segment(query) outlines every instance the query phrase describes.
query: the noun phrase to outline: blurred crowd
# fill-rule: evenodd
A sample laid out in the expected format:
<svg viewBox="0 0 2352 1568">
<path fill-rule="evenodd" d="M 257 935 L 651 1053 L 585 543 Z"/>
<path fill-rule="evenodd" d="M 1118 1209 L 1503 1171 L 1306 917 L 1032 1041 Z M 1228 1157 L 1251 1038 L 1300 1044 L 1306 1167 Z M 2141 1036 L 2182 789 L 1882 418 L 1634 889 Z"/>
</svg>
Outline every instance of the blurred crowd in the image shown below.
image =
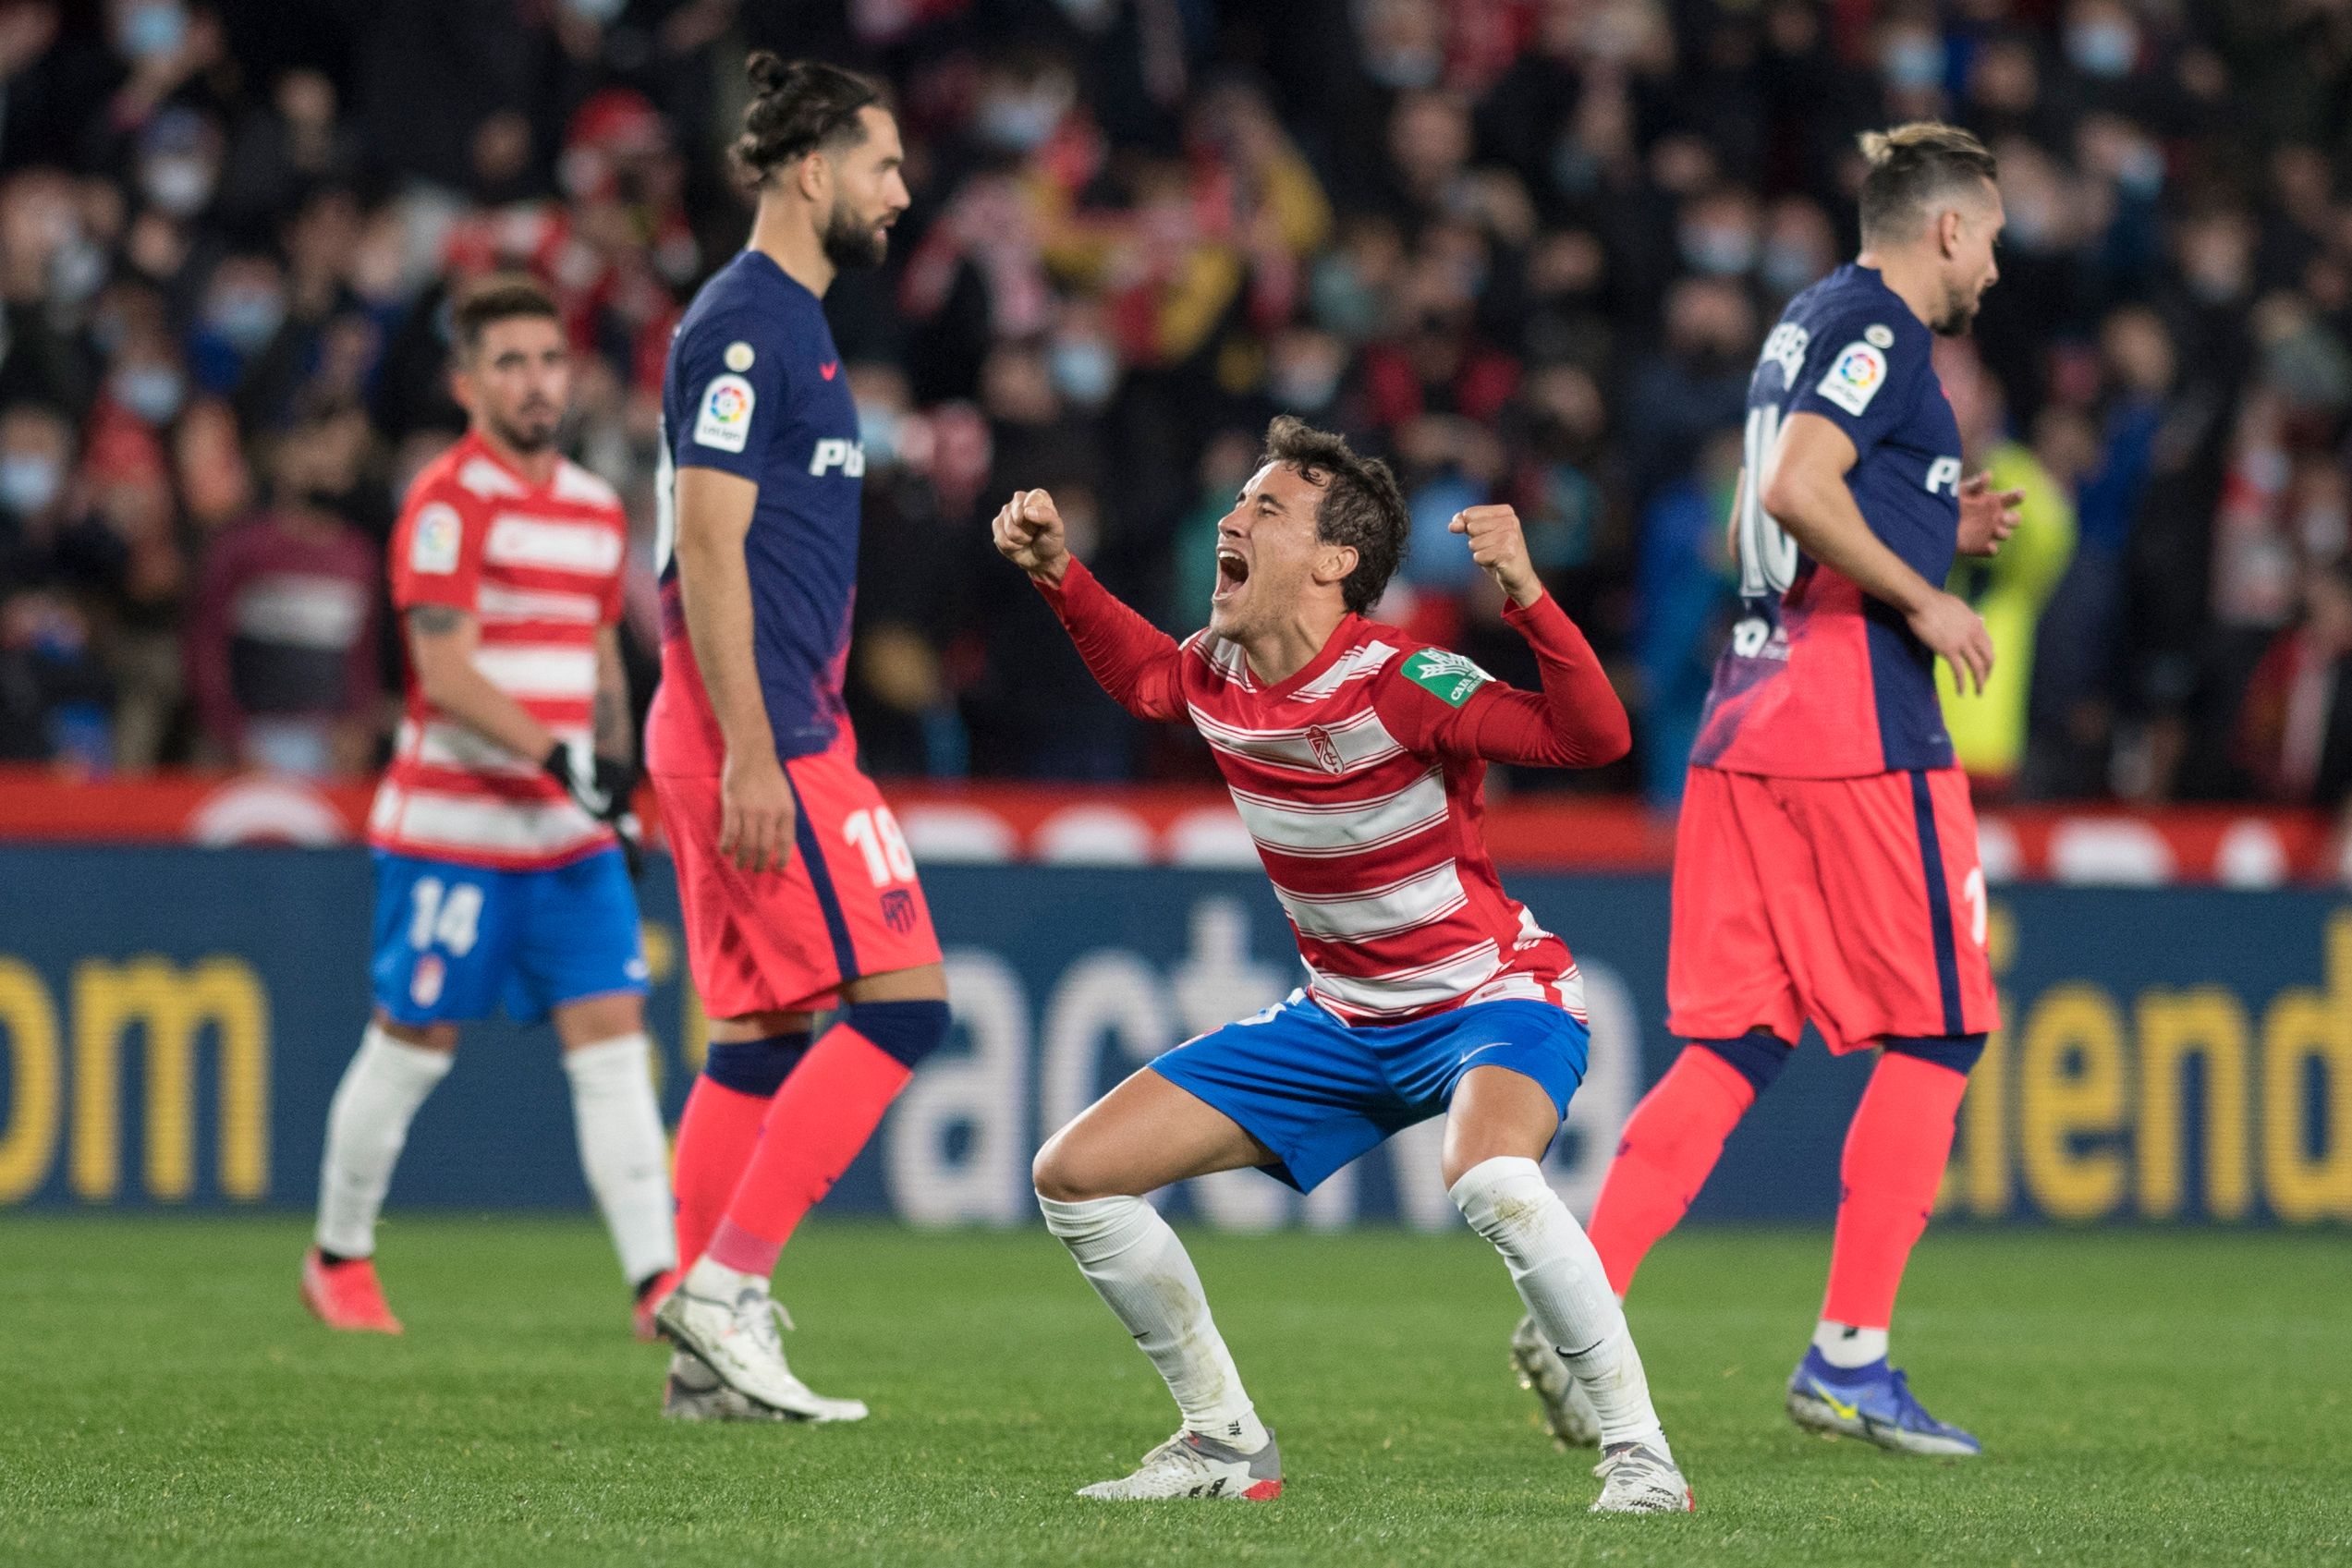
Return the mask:
<svg viewBox="0 0 2352 1568">
<path fill-rule="evenodd" d="M 1381 613 L 1525 683 L 1534 669 L 1445 520 L 1467 503 L 1515 503 L 1545 577 L 1603 652 L 1636 718 L 1635 757 L 1596 776 L 1523 775 L 1506 787 L 1632 790 L 1670 804 L 1732 602 L 1723 540 L 1753 356 L 1783 303 L 1851 253 L 1859 129 L 1932 116 L 1974 128 L 1998 152 L 2008 217 L 2002 273 L 1972 337 L 1939 350 L 1969 461 L 2028 491 L 2026 527 L 2002 556 L 1955 577 L 1992 623 L 2002 662 L 1990 694 L 1948 703 L 1961 754 L 1986 791 L 2016 798 L 2258 798 L 2339 805 L 2352 790 L 2352 495 L 2345 471 L 2352 385 L 2352 0 L 218 0 L 0 1 L 0 757 L 98 770 L 239 763 L 319 773 L 367 769 L 381 751 L 400 650 L 382 591 L 381 550 L 404 483 L 459 427 L 443 381 L 449 287 L 494 266 L 529 265 L 556 288 L 579 354 L 572 452 L 621 487 L 640 536 L 631 626 L 640 701 L 651 680 L 652 484 L 667 333 L 695 285 L 742 242 L 749 207 L 723 176 L 749 47 L 829 58 L 886 78 L 900 113 L 915 202 L 882 273 L 844 278 L 828 301 L 862 419 L 867 503 L 852 699 L 869 765 L 881 773 L 1106 780 L 1208 777 L 1189 735 L 1139 727 L 1098 695 L 1034 594 L 989 553 L 983 517 L 1016 485 L 1053 489 L 1082 555 L 1173 632 L 1199 626 L 1213 577 L 1211 535 L 1277 411 L 1339 428 L 1396 465 L 1414 510 L 1413 550 Z"/>
</svg>

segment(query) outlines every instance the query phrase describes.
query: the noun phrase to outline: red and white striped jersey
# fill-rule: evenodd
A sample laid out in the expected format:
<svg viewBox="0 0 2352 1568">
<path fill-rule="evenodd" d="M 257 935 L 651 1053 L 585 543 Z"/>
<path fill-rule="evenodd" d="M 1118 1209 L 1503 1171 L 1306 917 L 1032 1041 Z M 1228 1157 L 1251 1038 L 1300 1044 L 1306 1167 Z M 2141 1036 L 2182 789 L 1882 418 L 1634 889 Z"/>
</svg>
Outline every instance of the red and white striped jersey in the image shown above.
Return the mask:
<svg viewBox="0 0 2352 1568">
<path fill-rule="evenodd" d="M 1312 998 L 1347 1022 L 1386 1026 L 1476 1002 L 1511 998 L 1551 1001 L 1584 1017 L 1582 984 L 1569 950 L 1504 891 L 1481 833 L 1483 776 L 1488 760 L 1589 766 L 1624 754 L 1629 737 L 1624 711 L 1583 637 L 1551 598 L 1505 616 L 1532 644 L 1544 676 L 1542 695 L 1510 688 L 1462 657 L 1425 645 L 1395 627 L 1350 614 L 1310 664 L 1278 684 L 1258 680 L 1237 646 L 1201 631 L 1179 646 L 1119 602 L 1073 561 L 1060 588 L 1044 590 L 1104 688 L 1139 717 L 1189 718 L 1208 742 L 1295 931 Z"/>
<path fill-rule="evenodd" d="M 588 745 L 592 735 L 599 628 L 620 618 L 627 522 L 615 489 L 575 463 L 561 461 L 546 486 L 535 486 L 471 433 L 418 475 L 390 545 L 390 578 L 396 609 L 443 604 L 475 616 L 480 631 L 474 663 L 482 675 L 566 742 Z M 370 843 L 398 853 L 502 869 L 529 869 L 564 864 L 615 844 L 613 833 L 574 803 L 535 758 L 522 758 L 427 706 L 412 670 L 407 675 L 405 719 L 371 813 Z"/>
</svg>

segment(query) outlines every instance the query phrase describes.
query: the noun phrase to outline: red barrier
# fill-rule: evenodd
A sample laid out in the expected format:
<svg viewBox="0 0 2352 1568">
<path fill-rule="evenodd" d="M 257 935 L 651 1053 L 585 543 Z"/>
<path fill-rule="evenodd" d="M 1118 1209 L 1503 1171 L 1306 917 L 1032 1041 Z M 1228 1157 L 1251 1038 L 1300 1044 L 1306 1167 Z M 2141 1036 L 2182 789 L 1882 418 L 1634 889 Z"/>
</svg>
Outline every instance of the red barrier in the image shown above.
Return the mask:
<svg viewBox="0 0 2352 1568">
<path fill-rule="evenodd" d="M 1212 787 L 1067 786 L 999 783 L 950 785 L 896 780 L 884 788 L 919 857 L 934 860 L 1093 864 L 1254 865 L 1249 841 L 1225 794 Z M 2251 888 L 2342 878 L 2326 819 L 2315 814 L 2212 806 L 2137 813 L 2111 808 L 2029 807 L 1987 811 L 1980 834 L 1989 880 L 2123 884 L 2213 882 Z M 363 837 L 372 782 L 319 784 L 280 776 L 177 773 L 138 778 L 74 779 L 39 769 L 0 767 L 0 842 L 130 842 L 342 844 Z M 1489 843 L 1501 864 L 1550 870 L 1656 871 L 1671 863 L 1672 823 L 1625 799 L 1550 796 L 1494 802 L 1486 818 Z"/>
</svg>

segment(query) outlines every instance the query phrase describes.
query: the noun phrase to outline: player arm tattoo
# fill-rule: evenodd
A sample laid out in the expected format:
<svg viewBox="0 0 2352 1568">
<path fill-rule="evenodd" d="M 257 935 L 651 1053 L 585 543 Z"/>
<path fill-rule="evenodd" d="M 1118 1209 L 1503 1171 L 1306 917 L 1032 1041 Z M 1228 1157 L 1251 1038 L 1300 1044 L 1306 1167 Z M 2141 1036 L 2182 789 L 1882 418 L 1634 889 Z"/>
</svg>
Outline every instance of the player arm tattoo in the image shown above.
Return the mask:
<svg viewBox="0 0 2352 1568">
<path fill-rule="evenodd" d="M 483 675 L 473 661 L 480 633 L 474 615 L 460 608 L 440 602 L 407 606 L 405 615 L 410 661 L 417 687 L 426 704 L 441 715 L 536 763 L 554 744 L 554 736 L 539 721 Z"/>
<path fill-rule="evenodd" d="M 410 607 L 407 612 L 407 623 L 413 632 L 431 638 L 445 637 L 461 631 L 469 618 L 456 607 L 441 604 L 420 604 Z"/>
</svg>

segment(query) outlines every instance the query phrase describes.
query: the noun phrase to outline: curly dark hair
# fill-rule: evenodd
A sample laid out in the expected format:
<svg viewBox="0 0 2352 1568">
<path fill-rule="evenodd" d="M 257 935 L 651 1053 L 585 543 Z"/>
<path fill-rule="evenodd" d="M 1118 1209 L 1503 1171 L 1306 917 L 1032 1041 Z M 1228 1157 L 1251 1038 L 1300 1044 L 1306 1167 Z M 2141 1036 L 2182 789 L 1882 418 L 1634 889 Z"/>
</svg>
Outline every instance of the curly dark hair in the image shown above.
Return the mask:
<svg viewBox="0 0 2352 1568">
<path fill-rule="evenodd" d="M 1356 455 L 1343 435 L 1314 429 L 1294 416 L 1284 415 L 1270 422 L 1260 463 L 1280 463 L 1323 488 L 1314 518 L 1320 541 L 1355 548 L 1359 563 L 1341 586 L 1346 606 L 1351 613 L 1365 614 L 1377 602 L 1404 558 L 1409 529 L 1409 513 L 1393 471 L 1383 460 Z"/>
<path fill-rule="evenodd" d="M 756 51 L 747 58 L 746 70 L 755 91 L 743 115 L 743 129 L 730 148 L 730 160 L 743 181 L 755 187 L 812 151 L 855 146 L 867 135 L 859 112 L 868 106 L 888 108 L 882 86 L 867 78 L 822 62 L 802 60 L 787 62 L 769 51 Z"/>
</svg>

